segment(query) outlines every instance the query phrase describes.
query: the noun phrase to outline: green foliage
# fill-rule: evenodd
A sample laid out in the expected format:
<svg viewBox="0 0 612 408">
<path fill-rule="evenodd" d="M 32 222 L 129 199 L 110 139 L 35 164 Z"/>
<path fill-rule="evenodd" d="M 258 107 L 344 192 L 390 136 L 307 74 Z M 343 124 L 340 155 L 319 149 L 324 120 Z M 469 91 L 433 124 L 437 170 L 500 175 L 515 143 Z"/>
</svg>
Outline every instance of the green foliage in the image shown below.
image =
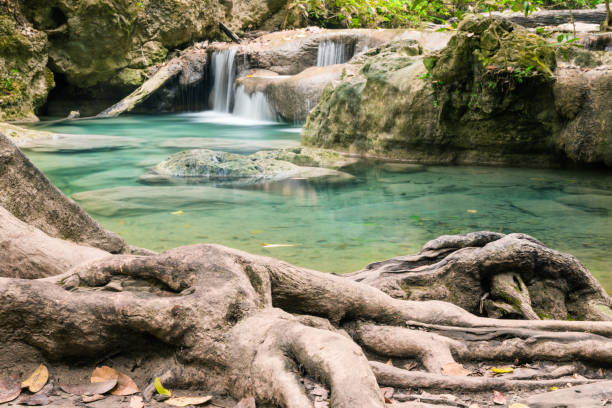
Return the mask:
<svg viewBox="0 0 612 408">
<path fill-rule="evenodd" d="M 440 32 L 450 28 L 456 28 L 456 21 L 460 20 L 469 12 L 489 12 L 508 9 L 517 12 L 524 12 L 526 16 L 539 8 L 576 8 L 593 7 L 604 0 L 456 0 L 452 1 L 434 0 L 429 1 L 425 0 L 293 0 L 288 7 L 289 11 L 294 14 L 294 18 L 305 20 L 307 23 L 332 28 L 346 27 L 350 28 L 365 27 L 383 27 L 387 28 L 413 26 L 424 22 L 447 23 L 449 28 L 440 28 Z"/>
</svg>

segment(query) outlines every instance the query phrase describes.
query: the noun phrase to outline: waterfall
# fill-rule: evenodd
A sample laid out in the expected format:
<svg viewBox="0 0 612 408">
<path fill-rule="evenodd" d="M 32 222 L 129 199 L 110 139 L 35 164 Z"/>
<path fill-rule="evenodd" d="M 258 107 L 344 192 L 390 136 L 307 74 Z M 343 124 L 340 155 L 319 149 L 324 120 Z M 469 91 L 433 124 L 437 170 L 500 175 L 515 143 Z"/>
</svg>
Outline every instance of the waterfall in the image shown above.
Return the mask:
<svg viewBox="0 0 612 408">
<path fill-rule="evenodd" d="M 317 58 L 317 66 L 325 66 L 339 64 L 346 62 L 351 58 L 353 53 L 350 45 L 339 42 L 328 40 L 319 42 Z"/>
<path fill-rule="evenodd" d="M 212 54 L 211 68 L 213 76 L 213 110 L 223 112 L 230 112 L 233 92 L 233 86 L 236 76 L 235 59 L 237 48 L 231 47 L 221 51 L 217 51 Z"/>
<path fill-rule="evenodd" d="M 253 92 L 250 96 L 245 90 L 243 85 L 239 85 L 236 90 L 235 95 L 235 100 L 233 112 L 234 115 L 256 120 L 265 121 L 276 121 L 277 117 L 266 96 L 263 92 L 257 91 Z"/>
</svg>

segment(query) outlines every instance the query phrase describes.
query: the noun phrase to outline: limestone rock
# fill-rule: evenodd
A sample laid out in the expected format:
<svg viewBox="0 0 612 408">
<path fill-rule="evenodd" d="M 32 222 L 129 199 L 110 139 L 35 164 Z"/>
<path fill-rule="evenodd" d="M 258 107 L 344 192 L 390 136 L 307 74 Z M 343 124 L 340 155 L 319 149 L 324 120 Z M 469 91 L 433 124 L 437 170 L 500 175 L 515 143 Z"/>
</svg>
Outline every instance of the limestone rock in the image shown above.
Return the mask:
<svg viewBox="0 0 612 408">
<path fill-rule="evenodd" d="M 303 144 L 388 158 L 424 163 L 442 163 L 558 167 L 566 163 L 611 165 L 612 159 L 612 124 L 608 119 L 611 115 L 612 76 L 606 53 L 566 49 L 560 54 L 569 54 L 570 62 L 559 63 L 555 54 L 543 39 L 521 27 L 502 20 L 474 18 L 463 21 L 445 49 L 420 55 L 421 44 L 396 41 L 371 50 L 350 62 L 360 70 L 354 75 L 348 74 L 326 88 L 317 107 L 309 114 L 302 135 Z M 576 62 L 588 64 L 590 68 L 575 67 Z"/>
<path fill-rule="evenodd" d="M 43 104 L 50 90 L 54 85 L 54 77 L 52 72 L 46 67 L 48 58 L 48 48 L 47 35 L 25 23 L 19 24 L 11 14 L 0 4 L 0 79 L 0 120 L 36 120 L 35 110 Z"/>
<path fill-rule="evenodd" d="M 333 170 L 315 167 L 301 167 L 287 161 L 254 155 L 247 156 L 223 152 L 219 152 L 206 149 L 198 149 L 177 153 L 155 166 L 152 172 L 157 175 L 171 177 L 195 177 L 202 180 L 219 181 L 247 181 L 251 183 L 266 181 L 274 181 L 292 178 L 310 178 L 329 177 L 352 178 L 347 174 Z"/>
</svg>

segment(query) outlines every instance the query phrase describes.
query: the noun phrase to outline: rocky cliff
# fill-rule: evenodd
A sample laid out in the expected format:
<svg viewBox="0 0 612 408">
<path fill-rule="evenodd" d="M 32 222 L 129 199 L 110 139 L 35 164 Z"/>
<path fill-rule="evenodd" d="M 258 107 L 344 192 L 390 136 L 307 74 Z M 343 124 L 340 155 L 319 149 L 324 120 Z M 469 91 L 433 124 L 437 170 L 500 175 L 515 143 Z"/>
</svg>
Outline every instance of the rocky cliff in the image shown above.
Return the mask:
<svg viewBox="0 0 612 408">
<path fill-rule="evenodd" d="M 0 54 L 3 58 L 0 67 L 2 77 L 0 106 L 3 119 L 34 118 L 34 113 L 53 86 L 53 72 L 61 85 L 58 99 L 69 100 L 75 96 L 114 100 L 128 93 L 142 83 L 156 64 L 164 60 L 168 52 L 198 40 L 222 38 L 217 25 L 221 20 L 237 31 L 258 28 L 283 8 L 285 0 L 143 0 L 139 1 L 117 0 L 7 0 L 0 8 Z"/>
<path fill-rule="evenodd" d="M 557 54 L 549 42 L 519 26 L 501 20 L 473 19 L 464 22 L 446 48 L 438 52 L 424 54 L 417 43 L 409 41 L 396 42 L 371 50 L 363 57 L 352 61 L 354 75 L 347 75 L 326 89 L 319 104 L 308 117 L 303 134 L 303 143 L 312 145 L 389 158 L 428 163 L 446 163 L 516 165 L 547 167 L 568 163 L 612 165 L 612 72 L 609 52 L 590 52 L 562 46 Z"/>
</svg>

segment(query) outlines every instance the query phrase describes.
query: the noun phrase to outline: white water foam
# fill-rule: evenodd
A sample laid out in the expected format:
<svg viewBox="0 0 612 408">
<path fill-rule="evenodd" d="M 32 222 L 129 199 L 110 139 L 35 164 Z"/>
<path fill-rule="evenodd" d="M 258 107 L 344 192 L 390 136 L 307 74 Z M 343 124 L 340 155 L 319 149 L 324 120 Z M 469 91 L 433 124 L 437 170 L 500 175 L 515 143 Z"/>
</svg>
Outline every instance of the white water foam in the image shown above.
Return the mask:
<svg viewBox="0 0 612 408">
<path fill-rule="evenodd" d="M 211 66 L 213 75 L 213 110 L 220 112 L 230 112 L 232 101 L 234 82 L 236 77 L 235 58 L 237 50 L 234 46 L 222 51 L 217 51 L 212 54 Z"/>
<path fill-rule="evenodd" d="M 346 62 L 351 58 L 349 47 L 346 44 L 334 41 L 327 40 L 319 43 L 317 57 L 317 66 L 325 66 L 339 64 Z"/>
</svg>

